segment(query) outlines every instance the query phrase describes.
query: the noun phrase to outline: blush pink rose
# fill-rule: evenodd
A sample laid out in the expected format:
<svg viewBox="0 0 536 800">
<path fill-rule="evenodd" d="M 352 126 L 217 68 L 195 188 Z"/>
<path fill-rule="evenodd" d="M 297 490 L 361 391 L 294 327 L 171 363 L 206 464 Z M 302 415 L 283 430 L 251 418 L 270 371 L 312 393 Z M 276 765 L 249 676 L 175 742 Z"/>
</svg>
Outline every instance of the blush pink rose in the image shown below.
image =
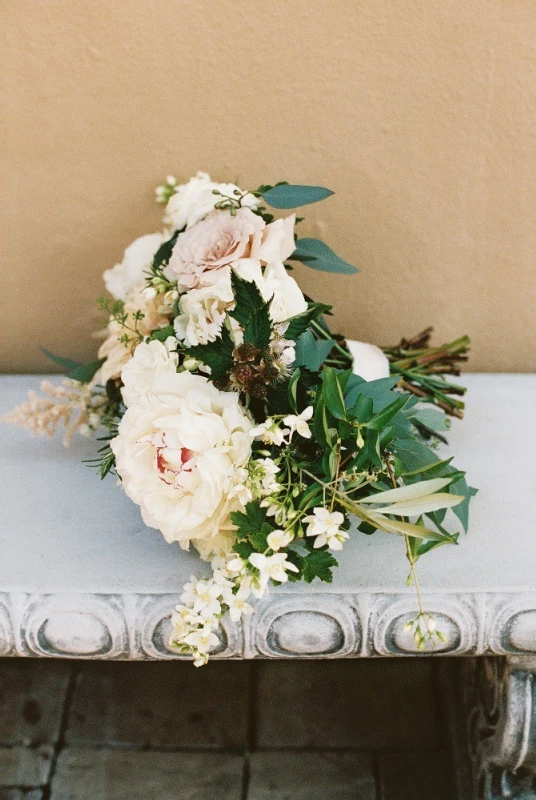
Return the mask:
<svg viewBox="0 0 536 800">
<path fill-rule="evenodd" d="M 249 258 L 253 248 L 258 247 L 266 223 L 248 208 L 240 208 L 233 217 L 227 210 L 215 211 L 180 235 L 174 248 L 166 271 L 170 278 L 177 278 L 179 290 L 186 290 L 212 285 L 219 280 L 218 271 L 240 260 Z"/>
</svg>

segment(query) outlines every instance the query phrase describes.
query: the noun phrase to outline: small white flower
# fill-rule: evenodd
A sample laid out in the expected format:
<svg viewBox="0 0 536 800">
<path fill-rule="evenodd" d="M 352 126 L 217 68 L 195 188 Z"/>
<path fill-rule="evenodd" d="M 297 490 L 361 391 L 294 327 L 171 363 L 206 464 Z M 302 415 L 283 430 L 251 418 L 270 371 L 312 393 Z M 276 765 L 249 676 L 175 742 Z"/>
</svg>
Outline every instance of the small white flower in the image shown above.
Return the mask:
<svg viewBox="0 0 536 800">
<path fill-rule="evenodd" d="M 206 625 L 201 628 L 193 631 L 184 638 L 185 643 L 198 650 L 200 654 L 208 652 L 211 647 L 216 647 L 219 643 L 219 639 L 215 633 L 214 633 L 211 625 Z"/>
<path fill-rule="evenodd" d="M 277 551 L 287 546 L 294 538 L 294 534 L 290 531 L 284 531 L 280 529 L 271 532 L 267 537 L 267 543 L 271 550 Z"/>
<path fill-rule="evenodd" d="M 212 580 L 199 580 L 196 585 L 194 592 L 195 596 L 194 601 L 193 610 L 205 617 L 216 615 L 221 612 L 221 606 L 220 602 L 221 592 L 221 587 Z"/>
<path fill-rule="evenodd" d="M 283 423 L 289 427 L 290 431 L 290 437 L 295 431 L 304 438 L 311 438 L 311 432 L 307 422 L 312 418 L 314 410 L 312 406 L 310 406 L 298 415 L 290 415 L 284 418 Z"/>
<path fill-rule="evenodd" d="M 254 553 L 250 555 L 249 560 L 252 566 L 259 570 L 258 584 L 254 588 L 252 585 L 252 593 L 257 597 L 262 597 L 266 590 L 269 579 L 282 583 L 286 582 L 288 579 L 287 571 L 298 572 L 298 568 L 292 562 L 288 561 L 287 553 L 275 553 L 269 556 L 259 553 Z"/>
<path fill-rule="evenodd" d="M 261 440 L 267 444 L 274 444 L 278 447 L 286 441 L 285 437 L 289 433 L 288 429 L 280 428 L 278 422 L 272 418 L 268 418 L 267 420 L 250 430 L 250 436 Z"/>
<path fill-rule="evenodd" d="M 232 620 L 236 622 L 239 621 L 242 615 L 250 615 L 253 611 L 253 607 L 247 603 L 244 597 L 239 592 L 234 594 L 231 589 L 227 589 L 224 595 L 224 601 L 229 607 L 229 613 Z"/>
<path fill-rule="evenodd" d="M 319 548 L 326 545 L 333 550 L 341 550 L 345 540 L 349 539 L 349 534 L 345 531 L 341 530 L 340 527 L 344 522 L 344 515 L 340 512 L 334 512 L 322 507 L 317 507 L 313 510 L 313 514 L 304 518 L 304 522 L 309 523 L 307 529 L 306 536 L 315 536 L 314 548 Z"/>
<path fill-rule="evenodd" d="M 246 564 L 241 557 L 237 556 L 230 559 L 227 563 L 227 569 L 231 574 L 235 574 L 237 575 L 245 573 Z"/>
</svg>

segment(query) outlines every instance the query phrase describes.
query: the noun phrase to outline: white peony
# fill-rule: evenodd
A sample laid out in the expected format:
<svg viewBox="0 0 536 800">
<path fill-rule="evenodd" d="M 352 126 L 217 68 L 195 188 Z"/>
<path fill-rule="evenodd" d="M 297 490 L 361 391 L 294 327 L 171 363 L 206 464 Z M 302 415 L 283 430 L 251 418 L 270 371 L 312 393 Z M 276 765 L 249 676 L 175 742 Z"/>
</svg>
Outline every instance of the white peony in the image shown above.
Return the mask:
<svg viewBox="0 0 536 800">
<path fill-rule="evenodd" d="M 156 378 L 165 374 L 173 374 L 177 372 L 178 356 L 176 351 L 177 341 L 174 337 L 168 337 L 165 343 L 155 340 L 140 343 L 134 351 L 133 355 L 124 366 L 121 373 L 121 377 L 123 384 L 121 391 L 124 402 L 127 407 L 138 400 L 141 396 L 150 392 Z"/>
<path fill-rule="evenodd" d="M 235 394 L 218 391 L 205 377 L 183 372 L 157 376 L 149 393 L 142 396 L 128 408 L 120 423 L 118 435 L 111 443 L 122 484 L 128 496 L 139 505 L 145 524 L 161 530 L 167 541 L 177 541 L 187 549 L 189 541 L 203 540 L 201 547 L 206 554 L 206 540 L 211 540 L 220 549 L 222 533 L 234 530 L 229 517 L 230 512 L 242 508 L 235 492 L 251 453 L 250 420 Z"/>
<path fill-rule="evenodd" d="M 182 295 L 179 302 L 179 315 L 175 318 L 174 325 L 177 336 L 187 347 L 206 344 L 219 338 L 227 310 L 234 300 L 230 278 L 229 269 L 227 279 L 214 285 L 191 290 Z"/>
<path fill-rule="evenodd" d="M 143 236 L 137 239 L 128 246 L 124 252 L 122 263 L 117 264 L 112 268 L 104 272 L 104 282 L 109 293 L 116 299 L 125 300 L 130 291 L 136 286 L 142 282 L 145 273 L 149 268 L 156 252 L 165 240 L 164 234 L 156 233 Z"/>
<path fill-rule="evenodd" d="M 243 192 L 234 184 L 213 182 L 208 174 L 203 172 L 199 172 L 185 184 L 178 186 L 175 193 L 171 196 L 166 207 L 165 224 L 176 230 L 180 230 L 185 227 L 190 227 L 202 219 L 214 209 L 216 203 L 222 200 L 222 196 L 214 194 L 215 189 L 223 195 L 235 197 L 234 191 Z M 251 194 L 247 194 L 242 200 L 242 205 L 251 208 L 255 208 L 259 201 Z"/>
<path fill-rule="evenodd" d="M 387 377 L 389 377 L 390 373 L 389 361 L 381 349 L 375 345 L 369 343 L 347 340 L 347 344 L 353 359 L 353 372 L 367 381 L 371 381 Z"/>
</svg>

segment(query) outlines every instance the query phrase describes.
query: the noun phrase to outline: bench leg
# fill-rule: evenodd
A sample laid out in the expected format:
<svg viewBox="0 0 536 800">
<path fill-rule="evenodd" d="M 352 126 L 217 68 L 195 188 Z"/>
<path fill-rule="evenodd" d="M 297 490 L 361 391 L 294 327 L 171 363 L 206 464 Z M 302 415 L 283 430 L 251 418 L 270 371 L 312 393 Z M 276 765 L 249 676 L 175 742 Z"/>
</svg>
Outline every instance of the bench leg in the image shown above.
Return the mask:
<svg viewBox="0 0 536 800">
<path fill-rule="evenodd" d="M 536 800 L 536 658 L 512 656 L 507 658 L 489 657 L 467 660 L 462 669 L 462 691 L 464 696 L 467 736 L 473 768 L 474 791 L 473 796 L 479 800 Z"/>
</svg>

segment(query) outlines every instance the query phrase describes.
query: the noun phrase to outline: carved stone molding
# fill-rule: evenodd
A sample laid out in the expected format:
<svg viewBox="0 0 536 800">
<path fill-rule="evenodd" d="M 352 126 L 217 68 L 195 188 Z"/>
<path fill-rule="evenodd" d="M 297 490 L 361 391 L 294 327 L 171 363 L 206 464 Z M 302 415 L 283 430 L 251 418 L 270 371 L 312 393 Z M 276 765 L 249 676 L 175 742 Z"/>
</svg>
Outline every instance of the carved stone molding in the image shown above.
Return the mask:
<svg viewBox="0 0 536 800">
<path fill-rule="evenodd" d="M 426 609 L 435 615 L 446 642 L 423 652 L 417 651 L 411 635 L 404 630 L 407 621 L 416 614 L 415 599 L 410 593 L 292 593 L 274 592 L 256 606 L 255 613 L 246 619 L 243 626 L 224 618 L 221 644 L 213 655 L 220 658 L 328 658 L 411 655 L 478 655 L 493 653 L 520 659 L 524 663 L 527 656 L 536 653 L 536 595 L 455 594 L 430 594 L 424 598 Z M 182 658 L 169 648 L 170 614 L 177 601 L 177 595 L 136 593 L 118 594 L 50 594 L 0 593 L 0 655 L 37 656 L 137 660 Z"/>
<path fill-rule="evenodd" d="M 459 732 L 457 763 L 468 752 L 472 766 L 471 771 L 472 788 L 470 796 L 476 800 L 536 800 L 536 659 L 516 656 L 508 658 L 487 657 L 462 661 L 454 690 L 460 692 L 459 702 L 453 705 L 453 712 L 458 716 L 457 725 Z"/>
</svg>

